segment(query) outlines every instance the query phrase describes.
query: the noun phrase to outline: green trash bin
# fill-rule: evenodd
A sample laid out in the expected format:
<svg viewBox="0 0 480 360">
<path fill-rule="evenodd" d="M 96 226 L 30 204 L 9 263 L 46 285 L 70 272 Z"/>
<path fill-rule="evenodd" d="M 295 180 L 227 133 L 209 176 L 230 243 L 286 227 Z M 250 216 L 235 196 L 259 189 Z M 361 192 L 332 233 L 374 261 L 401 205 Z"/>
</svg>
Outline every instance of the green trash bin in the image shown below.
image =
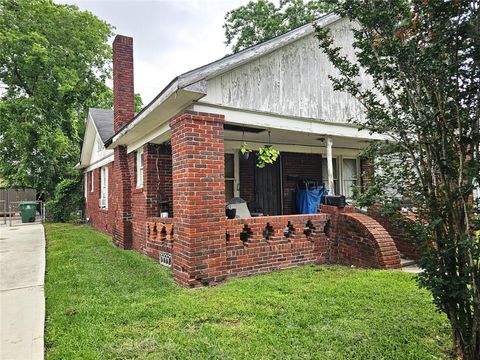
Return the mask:
<svg viewBox="0 0 480 360">
<path fill-rule="evenodd" d="M 19 204 L 21 213 L 22 223 L 26 223 L 35 222 L 36 214 L 36 207 L 37 203 L 36 202 L 32 202 L 24 201 Z"/>
</svg>

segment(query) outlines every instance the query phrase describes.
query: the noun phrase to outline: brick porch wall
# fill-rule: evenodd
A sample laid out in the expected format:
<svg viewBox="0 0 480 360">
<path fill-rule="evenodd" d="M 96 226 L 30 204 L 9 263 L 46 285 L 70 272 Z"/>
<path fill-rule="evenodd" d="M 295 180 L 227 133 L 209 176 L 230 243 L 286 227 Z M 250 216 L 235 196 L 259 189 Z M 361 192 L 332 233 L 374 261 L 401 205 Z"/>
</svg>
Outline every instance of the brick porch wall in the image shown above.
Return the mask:
<svg viewBox="0 0 480 360">
<path fill-rule="evenodd" d="M 191 111 L 187 111 L 170 120 L 172 152 L 173 180 L 173 203 L 175 238 L 173 245 L 173 274 L 176 280 L 184 286 L 195 287 L 218 282 L 225 280 L 225 212 L 224 208 L 225 196 L 224 169 L 224 133 L 223 129 L 224 119 L 223 115 L 200 113 Z"/>
<path fill-rule="evenodd" d="M 327 235 L 330 239 L 330 261 L 337 264 L 376 268 L 395 269 L 401 268 L 400 255 L 393 240 L 386 230 L 374 219 L 364 214 L 356 213 L 353 207 L 338 208 L 334 206 L 322 205 L 320 212 L 330 214 L 330 223 L 327 229 Z"/>
<path fill-rule="evenodd" d="M 409 235 L 402 226 L 402 219 L 409 222 L 414 222 L 415 218 L 413 213 L 407 213 L 399 212 L 398 216 L 402 218 L 398 220 L 393 219 L 393 220 L 381 214 L 380 210 L 377 206 L 373 206 L 368 209 L 368 215 L 380 223 L 393 239 L 398 250 L 406 256 L 412 259 L 418 259 L 422 256 L 420 250 Z"/>
<path fill-rule="evenodd" d="M 314 215 L 295 215 L 273 216 L 226 220 L 226 259 L 229 276 L 243 276 L 283 269 L 309 263 L 323 263 L 327 262 L 328 246 L 327 238 L 324 229 L 328 219 L 328 215 L 324 214 Z M 290 230 L 285 233 L 286 227 Z"/>
</svg>

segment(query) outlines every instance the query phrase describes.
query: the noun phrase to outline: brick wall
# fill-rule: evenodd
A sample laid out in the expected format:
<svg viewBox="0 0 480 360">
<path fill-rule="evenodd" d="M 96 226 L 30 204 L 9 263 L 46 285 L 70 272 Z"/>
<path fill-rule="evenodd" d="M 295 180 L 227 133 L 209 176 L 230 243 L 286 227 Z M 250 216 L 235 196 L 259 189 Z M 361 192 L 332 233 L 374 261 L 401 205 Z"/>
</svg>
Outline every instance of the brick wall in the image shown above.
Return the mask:
<svg viewBox="0 0 480 360">
<path fill-rule="evenodd" d="M 364 157 L 360 159 L 360 185 L 361 191 L 365 191 L 368 188 L 369 184 L 369 179 L 373 173 L 374 170 L 372 162 L 367 158 Z"/>
<path fill-rule="evenodd" d="M 134 83 L 133 60 L 133 38 L 121 35 L 117 35 L 114 40 L 112 46 L 113 68 L 113 86 L 114 108 L 114 129 L 115 133 L 134 117 L 135 113 L 134 96 Z"/>
<path fill-rule="evenodd" d="M 173 250 L 173 243 L 174 237 L 173 222 L 173 218 L 166 218 L 152 217 L 146 219 L 146 247 L 145 254 L 158 262 L 160 259 L 160 252 L 164 252 L 172 254 Z"/>
<path fill-rule="evenodd" d="M 87 194 L 85 206 L 86 208 L 86 218 L 88 218 L 90 223 L 98 230 L 106 234 L 112 235 L 114 217 L 113 211 L 110 211 L 112 198 L 111 192 L 109 191 L 108 209 L 100 209 L 99 202 L 101 190 L 100 183 L 101 185 L 101 171 L 99 167 L 87 173 Z M 94 175 L 94 191 L 90 192 L 92 179 L 91 175 L 92 171 Z M 109 176 L 109 189 L 113 188 L 113 180 L 111 176 Z M 113 162 L 108 165 L 109 174 L 111 174 L 113 170 Z"/>
<path fill-rule="evenodd" d="M 330 256 L 330 262 L 346 265 L 352 265 L 360 267 L 367 267 L 391 269 L 401 268 L 400 255 L 393 240 L 386 230 L 374 219 L 364 214 L 356 213 L 352 207 L 339 208 L 332 206 L 322 205 L 321 212 L 331 214 L 330 223 L 327 227 L 327 236 L 331 239 Z"/>
<path fill-rule="evenodd" d="M 172 150 L 173 182 L 173 204 L 175 235 L 175 240 L 173 244 L 173 273 L 176 280 L 184 286 L 193 287 L 219 282 L 225 279 L 225 217 L 224 148 L 223 115 L 201 113 L 187 111 L 170 120 Z"/>
<path fill-rule="evenodd" d="M 226 256 L 228 275 L 233 276 L 242 276 L 261 273 L 311 263 L 323 263 L 327 262 L 328 244 L 324 230 L 328 217 L 325 213 L 314 215 L 295 215 L 273 216 L 226 220 Z"/>
<path fill-rule="evenodd" d="M 396 215 L 400 218 L 396 220 L 381 214 L 380 210 L 377 206 L 373 206 L 368 209 L 368 215 L 380 223 L 393 239 L 397 248 L 401 254 L 403 254 L 409 258 L 418 259 L 421 257 L 421 253 L 418 247 L 403 226 L 402 227 L 403 221 L 414 222 L 415 218 L 413 213 L 406 213 L 400 212 Z"/>
<path fill-rule="evenodd" d="M 121 248 L 128 249 L 132 248 L 132 204 L 131 183 L 129 165 L 126 146 L 118 146 L 114 151 L 114 163 L 112 171 L 109 175 L 112 179 L 112 187 L 108 189 L 111 196 L 111 200 L 109 204 L 109 208 L 113 213 L 113 224 L 112 233 L 114 243 Z"/>
</svg>

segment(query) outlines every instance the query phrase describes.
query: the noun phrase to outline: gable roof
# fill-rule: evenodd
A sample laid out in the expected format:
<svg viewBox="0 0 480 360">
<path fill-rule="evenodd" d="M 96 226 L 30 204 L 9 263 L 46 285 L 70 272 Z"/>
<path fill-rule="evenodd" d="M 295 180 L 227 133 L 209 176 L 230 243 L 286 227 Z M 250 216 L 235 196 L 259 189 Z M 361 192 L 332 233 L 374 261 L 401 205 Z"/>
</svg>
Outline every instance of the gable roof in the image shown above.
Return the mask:
<svg viewBox="0 0 480 360">
<path fill-rule="evenodd" d="M 101 139 L 104 143 L 110 138 L 114 135 L 113 120 L 114 116 L 113 114 L 113 110 L 102 109 L 96 108 L 90 108 L 89 113 L 93 121 L 96 128 Z"/>
<path fill-rule="evenodd" d="M 319 27 L 324 27 L 332 24 L 342 18 L 334 13 L 328 13 L 311 23 L 306 24 L 281 35 L 228 56 L 180 75 L 175 78 L 147 105 L 133 118 L 122 127 L 118 132 L 114 134 L 105 142 L 105 146 L 109 147 L 118 141 L 128 132 L 157 108 L 161 106 L 169 98 L 181 90 L 190 95 L 193 102 L 206 95 L 207 91 L 206 84 L 206 80 L 222 74 L 251 61 L 268 54 L 280 48 L 311 34 L 315 31 L 313 24 Z"/>
</svg>

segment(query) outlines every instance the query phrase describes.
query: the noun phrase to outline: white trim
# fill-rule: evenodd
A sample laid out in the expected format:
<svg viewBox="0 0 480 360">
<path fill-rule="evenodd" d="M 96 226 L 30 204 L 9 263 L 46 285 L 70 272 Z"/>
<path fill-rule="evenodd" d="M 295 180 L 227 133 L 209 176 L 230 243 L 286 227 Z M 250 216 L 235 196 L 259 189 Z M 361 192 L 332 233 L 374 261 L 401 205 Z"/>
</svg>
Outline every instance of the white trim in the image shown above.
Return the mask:
<svg viewBox="0 0 480 360">
<path fill-rule="evenodd" d="M 193 111 L 212 113 L 219 113 L 225 116 L 226 122 L 243 126 L 248 126 L 271 129 L 279 129 L 306 133 L 311 134 L 326 135 L 368 140 L 392 140 L 389 136 L 381 134 L 370 134 L 370 132 L 365 130 L 360 130 L 353 124 L 329 122 L 316 119 L 288 116 L 278 114 L 240 109 L 231 108 L 198 102 L 192 105 Z"/>
<path fill-rule="evenodd" d="M 234 179 L 233 177 L 234 183 L 234 197 L 240 197 L 240 191 L 239 170 L 239 156 L 238 152 L 234 149 L 225 149 L 225 154 L 233 154 L 234 158 Z"/>
<path fill-rule="evenodd" d="M 90 177 L 91 178 L 90 191 L 90 192 L 94 192 L 94 172 L 92 169 Z"/>
<path fill-rule="evenodd" d="M 112 144 L 118 141 L 122 137 L 139 123 L 152 112 L 174 93 L 179 90 L 178 81 L 179 80 L 175 79 L 160 93 L 156 99 L 146 107 L 142 111 L 138 116 L 134 118 L 131 122 L 113 137 L 111 142 Z"/>
<path fill-rule="evenodd" d="M 156 143 L 161 143 L 169 140 L 170 136 L 170 127 L 168 122 L 161 125 L 156 129 L 154 131 L 150 132 L 144 137 L 137 141 L 127 146 L 127 154 L 137 150 L 139 148 L 155 139 L 157 139 Z"/>
<path fill-rule="evenodd" d="M 101 199 L 100 203 L 100 207 L 103 208 L 107 209 L 108 207 L 108 177 L 109 179 L 108 170 L 108 166 L 104 166 L 100 168 L 100 180 L 101 178 L 100 185 L 100 199 Z"/>
<path fill-rule="evenodd" d="M 84 174 L 84 196 L 86 200 L 88 196 L 88 174 L 86 171 Z"/>
<path fill-rule="evenodd" d="M 326 159 L 326 146 L 291 145 L 289 144 L 278 144 L 274 142 L 271 143 L 278 151 L 283 152 L 322 154 Z M 333 147 L 334 157 L 341 155 L 355 157 L 359 156 L 361 149 L 353 149 Z M 236 151 L 238 151 L 243 142 L 239 140 L 225 140 L 225 149 Z"/>
<path fill-rule="evenodd" d="M 142 165 L 142 162 L 144 162 L 144 149 L 143 148 L 139 148 L 136 152 L 136 181 L 136 188 L 143 188 L 144 182 L 144 163 Z"/>
<path fill-rule="evenodd" d="M 331 195 L 335 195 L 334 177 L 333 172 L 333 163 L 332 159 L 333 155 L 332 146 L 333 148 L 333 142 L 331 136 L 328 136 L 327 139 L 327 186 L 328 190 Z M 339 175 L 337 169 L 337 176 Z M 338 165 L 338 159 L 337 161 L 337 167 Z"/>
<path fill-rule="evenodd" d="M 203 81 L 222 74 L 228 71 L 272 52 L 278 49 L 311 34 L 315 31 L 313 23 L 308 23 L 298 28 L 279 36 L 239 52 L 185 73 L 172 80 L 157 96 L 154 100 L 150 103 L 124 128 L 119 132 L 113 136 L 110 146 L 116 143 L 127 133 L 134 128 L 174 94 L 180 91 L 185 91 L 199 95 L 197 100 L 207 94 L 206 84 Z M 328 13 L 316 20 L 315 24 L 320 27 L 324 27 L 332 24 L 337 21 L 341 20 L 341 17 L 332 13 Z"/>
<path fill-rule="evenodd" d="M 88 172 L 103 166 L 109 163 L 114 161 L 114 156 L 113 154 L 109 155 L 109 156 L 97 161 L 86 168 L 85 167 L 84 172 Z"/>
</svg>

